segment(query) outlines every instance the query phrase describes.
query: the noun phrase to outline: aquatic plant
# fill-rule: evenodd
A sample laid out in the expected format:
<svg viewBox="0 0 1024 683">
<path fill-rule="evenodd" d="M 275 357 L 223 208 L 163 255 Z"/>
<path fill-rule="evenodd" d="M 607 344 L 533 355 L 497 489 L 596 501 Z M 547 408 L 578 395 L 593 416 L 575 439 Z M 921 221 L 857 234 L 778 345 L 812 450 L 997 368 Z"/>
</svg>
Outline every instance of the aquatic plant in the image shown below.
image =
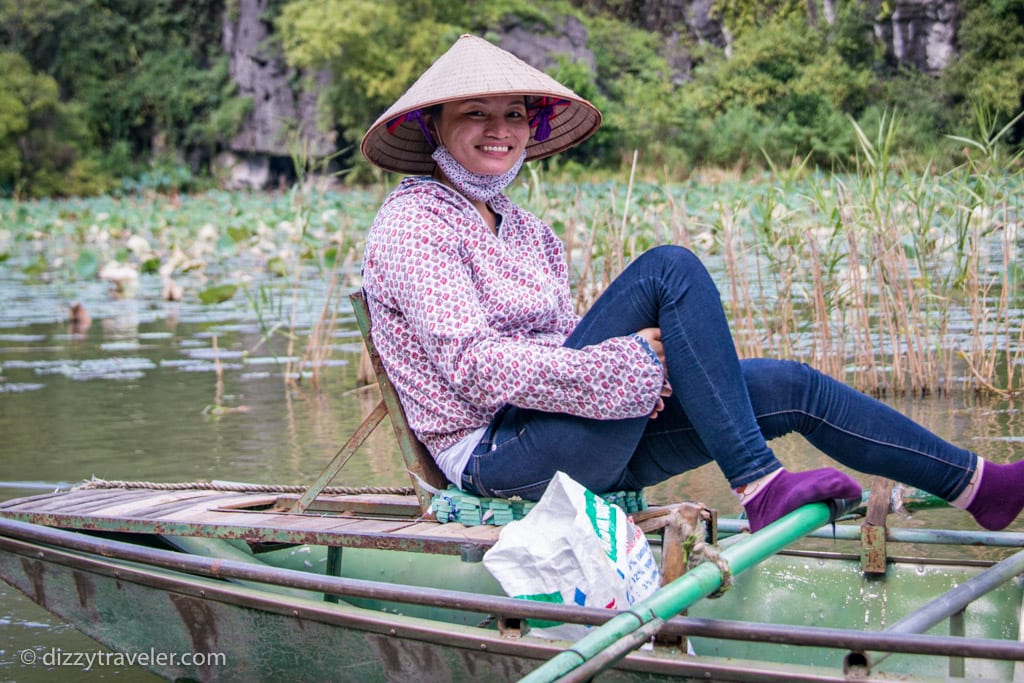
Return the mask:
<svg viewBox="0 0 1024 683">
<path fill-rule="evenodd" d="M 857 387 L 877 394 L 965 389 L 1014 394 L 1024 390 L 1024 269 L 1020 264 L 1023 184 L 1019 158 L 1001 156 L 1000 135 L 981 115 L 976 139 L 955 139 L 964 149 L 962 166 L 944 174 L 905 171 L 896 145 L 899 116 L 886 114 L 875 131 L 852 125 L 860 145 L 857 166 L 848 173 L 823 174 L 798 160 L 756 176 L 696 171 L 682 184 L 655 177 L 638 152 L 627 178 L 551 176 L 544 166 L 532 164 L 508 192 L 551 224 L 562 238 L 569 256 L 577 308 L 585 310 L 629 260 L 655 244 L 674 243 L 696 250 L 718 283 L 741 356 L 766 355 L 804 360 Z M 27 287 L 37 283 L 57 292 L 51 318 L 65 320 L 82 289 L 99 285 L 102 266 L 113 261 L 138 270 L 138 299 L 159 300 L 166 280 L 182 288 L 175 306 L 200 306 L 201 297 L 256 322 L 260 333 L 249 345 L 280 359 L 293 386 L 307 378 L 316 387 L 334 349 L 345 345 L 347 305 L 341 294 L 357 285 L 362 242 L 388 186 L 357 188 L 315 184 L 310 173 L 284 193 L 238 193 L 27 201 L 0 200 L 0 272 L 14 273 Z"/>
<path fill-rule="evenodd" d="M 887 113 L 876 131 L 865 131 L 852 122 L 861 148 L 856 169 L 843 175 L 811 172 L 800 162 L 759 177 L 704 184 L 697 175 L 684 184 L 637 182 L 632 173 L 624 194 L 618 184 L 543 188 L 540 173 L 531 174 L 527 190 L 544 217 L 560 229 L 572 259 L 578 309 L 585 310 L 623 265 L 653 243 L 673 242 L 700 252 L 719 284 L 740 355 L 799 358 L 870 393 L 924 393 L 962 387 L 1011 394 L 1024 393 L 1021 268 L 1015 259 L 1020 247 L 1022 176 L 1018 158 L 1000 158 L 997 131 L 981 129 L 979 142 L 963 141 L 967 148 L 964 165 L 944 175 L 903 171 L 895 144 L 900 117 Z M 567 203 L 535 199 L 554 196 L 574 198 Z"/>
</svg>

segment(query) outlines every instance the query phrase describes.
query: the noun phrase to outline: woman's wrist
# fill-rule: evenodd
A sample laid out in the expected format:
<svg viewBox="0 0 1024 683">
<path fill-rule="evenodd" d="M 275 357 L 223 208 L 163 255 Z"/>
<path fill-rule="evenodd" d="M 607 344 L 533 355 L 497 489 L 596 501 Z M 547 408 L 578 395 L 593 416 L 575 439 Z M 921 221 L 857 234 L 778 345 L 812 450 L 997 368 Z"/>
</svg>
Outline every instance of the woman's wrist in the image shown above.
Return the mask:
<svg viewBox="0 0 1024 683">
<path fill-rule="evenodd" d="M 634 333 L 629 336 L 638 342 L 643 350 L 655 361 L 660 368 L 662 365 L 661 361 L 657 354 L 646 339 L 638 333 Z"/>
</svg>

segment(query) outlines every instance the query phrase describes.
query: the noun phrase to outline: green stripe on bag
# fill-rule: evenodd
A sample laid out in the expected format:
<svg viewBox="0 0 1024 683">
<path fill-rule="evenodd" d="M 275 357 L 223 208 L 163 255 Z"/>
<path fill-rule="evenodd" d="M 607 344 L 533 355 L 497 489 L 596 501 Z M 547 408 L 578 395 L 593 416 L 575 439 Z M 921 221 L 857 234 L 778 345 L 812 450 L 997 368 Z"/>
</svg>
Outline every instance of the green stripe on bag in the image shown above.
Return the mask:
<svg viewBox="0 0 1024 683">
<path fill-rule="evenodd" d="M 518 599 L 522 599 L 555 604 L 564 604 L 564 599 L 561 592 L 554 592 L 543 594 L 524 595 L 514 596 Z M 561 626 L 563 622 L 532 619 L 527 620 L 531 627 L 536 628 L 547 628 Z"/>
<path fill-rule="evenodd" d="M 618 562 L 617 526 L 618 516 L 613 508 L 602 498 L 588 490 L 584 490 L 584 494 L 586 505 L 586 513 L 594 531 L 601 544 L 605 553 L 614 564 Z"/>
</svg>

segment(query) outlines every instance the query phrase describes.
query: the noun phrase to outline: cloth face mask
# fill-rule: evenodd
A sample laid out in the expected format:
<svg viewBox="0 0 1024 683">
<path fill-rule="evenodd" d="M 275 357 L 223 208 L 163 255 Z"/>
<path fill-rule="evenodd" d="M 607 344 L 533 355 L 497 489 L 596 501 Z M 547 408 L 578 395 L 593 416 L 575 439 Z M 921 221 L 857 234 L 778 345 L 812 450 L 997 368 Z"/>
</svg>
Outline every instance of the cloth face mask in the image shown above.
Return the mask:
<svg viewBox="0 0 1024 683">
<path fill-rule="evenodd" d="M 463 195 L 472 200 L 477 201 L 487 202 L 504 190 L 516 177 L 526 157 L 525 148 L 515 165 L 503 174 L 495 175 L 478 174 L 468 170 L 452 156 L 444 146 L 439 146 L 434 150 L 432 157 L 444 175 Z"/>
</svg>

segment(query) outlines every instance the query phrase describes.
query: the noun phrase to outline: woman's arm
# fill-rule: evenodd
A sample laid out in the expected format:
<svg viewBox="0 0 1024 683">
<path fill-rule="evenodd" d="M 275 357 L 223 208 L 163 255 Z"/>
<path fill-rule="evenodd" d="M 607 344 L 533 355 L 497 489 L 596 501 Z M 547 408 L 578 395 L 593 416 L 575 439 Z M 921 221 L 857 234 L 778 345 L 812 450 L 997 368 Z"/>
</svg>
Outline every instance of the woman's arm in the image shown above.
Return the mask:
<svg viewBox="0 0 1024 683">
<path fill-rule="evenodd" d="M 619 337 L 579 350 L 562 347 L 566 331 L 546 326 L 564 324 L 559 280 L 565 273 L 552 273 L 549 282 L 528 281 L 512 260 L 477 235 L 466 236 L 465 215 L 435 208 L 400 211 L 377 225 L 368 244 L 364 273 L 367 286 L 385 305 L 400 313 L 401 321 L 443 383 L 465 401 L 493 411 L 505 403 L 605 420 L 651 414 L 663 384 L 661 367 L 633 337 Z M 531 315 L 544 322 L 533 328 L 526 324 Z M 502 311 L 515 308 L 515 316 L 503 320 Z"/>
</svg>

